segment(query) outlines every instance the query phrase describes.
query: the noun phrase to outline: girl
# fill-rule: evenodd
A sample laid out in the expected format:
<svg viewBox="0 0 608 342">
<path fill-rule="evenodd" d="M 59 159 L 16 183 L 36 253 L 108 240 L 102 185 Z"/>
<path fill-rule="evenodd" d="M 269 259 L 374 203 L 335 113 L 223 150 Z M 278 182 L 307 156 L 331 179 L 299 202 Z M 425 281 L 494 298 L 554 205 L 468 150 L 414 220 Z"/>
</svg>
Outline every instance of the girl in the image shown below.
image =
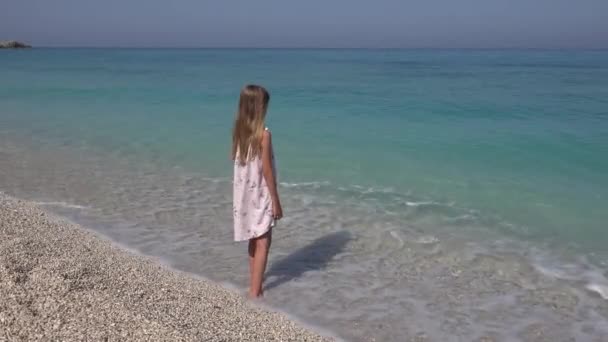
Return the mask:
<svg viewBox="0 0 608 342">
<path fill-rule="evenodd" d="M 265 126 L 265 118 L 270 97 L 268 92 L 263 87 L 255 85 L 248 85 L 241 91 L 238 111 L 235 121 L 233 131 L 232 157 L 234 161 L 233 196 L 234 233 L 235 241 L 249 240 L 249 258 L 250 278 L 249 297 L 254 298 L 263 296 L 262 283 L 271 241 L 271 230 L 283 215 L 277 189 L 276 172 L 270 131 Z"/>
</svg>

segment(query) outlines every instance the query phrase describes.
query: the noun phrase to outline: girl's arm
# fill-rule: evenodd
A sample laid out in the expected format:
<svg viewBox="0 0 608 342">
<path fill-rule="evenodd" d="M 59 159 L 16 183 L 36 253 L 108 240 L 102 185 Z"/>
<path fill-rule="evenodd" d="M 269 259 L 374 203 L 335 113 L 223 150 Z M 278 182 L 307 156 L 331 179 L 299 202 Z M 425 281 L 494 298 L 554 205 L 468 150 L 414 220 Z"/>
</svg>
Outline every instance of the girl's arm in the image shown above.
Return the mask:
<svg viewBox="0 0 608 342">
<path fill-rule="evenodd" d="M 283 215 L 280 201 L 277 188 L 276 179 L 273 171 L 272 160 L 272 146 L 271 135 L 269 131 L 264 131 L 262 139 L 262 169 L 263 175 L 269 190 L 272 202 L 273 210 L 273 215 L 276 220 L 281 219 Z"/>
</svg>

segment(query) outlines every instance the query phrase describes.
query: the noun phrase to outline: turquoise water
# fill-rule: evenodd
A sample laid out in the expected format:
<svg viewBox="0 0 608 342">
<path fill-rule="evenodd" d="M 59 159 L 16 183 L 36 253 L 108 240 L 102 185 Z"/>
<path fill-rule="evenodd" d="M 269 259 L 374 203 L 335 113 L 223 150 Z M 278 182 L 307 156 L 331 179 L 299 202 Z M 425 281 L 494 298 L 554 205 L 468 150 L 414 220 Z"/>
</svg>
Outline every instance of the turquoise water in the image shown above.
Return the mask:
<svg viewBox="0 0 608 342">
<path fill-rule="evenodd" d="M 168 179 L 186 174 L 222 182 L 217 191 L 228 194 L 231 165 L 229 159 L 230 130 L 240 88 L 247 82 L 263 84 L 272 92 L 268 123 L 273 133 L 282 190 L 287 198 L 285 229 L 298 247 L 297 222 L 306 222 L 310 240 L 333 230 L 346 229 L 361 243 L 374 229 L 388 233 L 378 238 L 408 242 L 410 232 L 424 238 L 471 241 L 487 247 L 501 239 L 522 243 L 519 251 L 542 250 L 538 254 L 557 261 L 556 254 L 582 260 L 582 269 L 597 267 L 600 274 L 606 270 L 608 235 L 608 157 L 608 51 L 474 50 L 289 50 L 36 49 L 0 52 L 0 130 L 5 154 L 19 157 L 4 158 L 0 190 L 28 198 L 67 202 L 97 209 L 85 222 L 101 223 L 111 210 L 98 193 L 86 193 L 72 177 L 84 184 L 96 177 L 109 180 L 98 186 L 106 191 L 138 189 L 141 196 L 126 197 L 122 207 L 131 206 L 111 222 L 141 224 L 139 213 L 152 189 L 162 183 L 137 179 L 143 173 Z M 195 209 L 180 211 L 172 220 L 187 221 L 206 210 L 223 210 L 223 198 L 207 198 Z M 104 232 L 141 250 L 187 264 L 189 259 L 146 248 L 139 240 L 108 228 Z M 314 322 L 317 313 L 285 300 L 277 303 Z M 212 276 L 213 270 L 192 270 L 220 281 L 243 282 L 239 276 Z M 229 239 L 229 218 L 218 216 L 225 232 L 221 237 Z M 56 154 L 66 163 L 45 163 L 39 160 Z M 159 199 L 155 206 L 182 198 L 174 195 Z M 146 224 L 169 224 L 157 216 Z M 23 171 L 41 181 L 32 186 Z M 388 339 L 408 333 L 396 328 Z M 200 240 L 215 239 L 207 230 Z M 328 221 L 304 221 L 311 216 Z M 374 334 L 365 328 L 360 334 Z M 18 160 L 28 160 L 28 168 Z"/>
<path fill-rule="evenodd" d="M 91 50 L 42 50 L 7 52 L 0 55 L 2 78 L 0 94 L 3 110 L 3 128 L 11 127 L 107 149 L 119 149 L 127 155 L 156 155 L 163 160 L 214 175 L 227 176 L 226 160 L 232 116 L 240 87 L 247 82 L 261 83 L 272 91 L 272 106 L 269 118 L 281 160 L 282 179 L 289 182 L 329 182 L 338 186 L 358 185 L 414 194 L 428 200 L 448 201 L 495 216 L 517 225 L 535 237 L 579 243 L 588 248 L 604 248 L 608 243 L 608 212 L 604 209 L 608 188 L 608 51 L 557 51 L 278 50 Z"/>
</svg>

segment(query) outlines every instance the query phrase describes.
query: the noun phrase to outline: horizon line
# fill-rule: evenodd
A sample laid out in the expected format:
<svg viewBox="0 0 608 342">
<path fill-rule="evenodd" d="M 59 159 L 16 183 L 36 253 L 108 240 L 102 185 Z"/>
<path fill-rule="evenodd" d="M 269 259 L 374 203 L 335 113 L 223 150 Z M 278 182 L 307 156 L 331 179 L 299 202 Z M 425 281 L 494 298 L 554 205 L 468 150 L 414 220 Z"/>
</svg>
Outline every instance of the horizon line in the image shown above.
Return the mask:
<svg viewBox="0 0 608 342">
<path fill-rule="evenodd" d="M 465 46 L 461 47 L 371 47 L 337 47 L 315 46 L 287 46 L 283 47 L 269 46 L 265 47 L 255 46 L 146 46 L 102 45 L 98 46 L 92 45 L 32 45 L 32 48 L 67 49 L 161 49 L 190 49 L 194 50 L 198 49 L 221 50 L 219 49 L 232 50 L 329 50 L 595 50 L 597 51 L 608 50 L 608 47 L 528 47 L 524 46 L 490 47 L 469 47 Z"/>
</svg>

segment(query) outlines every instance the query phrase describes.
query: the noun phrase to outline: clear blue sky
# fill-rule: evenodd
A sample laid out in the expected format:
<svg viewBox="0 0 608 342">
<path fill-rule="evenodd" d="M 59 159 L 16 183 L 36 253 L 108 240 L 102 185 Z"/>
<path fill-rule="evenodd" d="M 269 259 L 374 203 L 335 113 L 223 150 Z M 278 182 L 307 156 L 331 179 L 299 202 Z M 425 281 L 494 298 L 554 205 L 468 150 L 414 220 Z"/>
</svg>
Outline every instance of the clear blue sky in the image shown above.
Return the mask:
<svg viewBox="0 0 608 342">
<path fill-rule="evenodd" d="M 476 48 L 527 47 L 551 48 L 570 47 L 608 48 L 608 0 L 326 0 L 113 0 L 0 0 L 0 40 L 14 39 L 26 41 L 38 46 L 119 46 L 240 47 L 472 47 Z"/>
</svg>

